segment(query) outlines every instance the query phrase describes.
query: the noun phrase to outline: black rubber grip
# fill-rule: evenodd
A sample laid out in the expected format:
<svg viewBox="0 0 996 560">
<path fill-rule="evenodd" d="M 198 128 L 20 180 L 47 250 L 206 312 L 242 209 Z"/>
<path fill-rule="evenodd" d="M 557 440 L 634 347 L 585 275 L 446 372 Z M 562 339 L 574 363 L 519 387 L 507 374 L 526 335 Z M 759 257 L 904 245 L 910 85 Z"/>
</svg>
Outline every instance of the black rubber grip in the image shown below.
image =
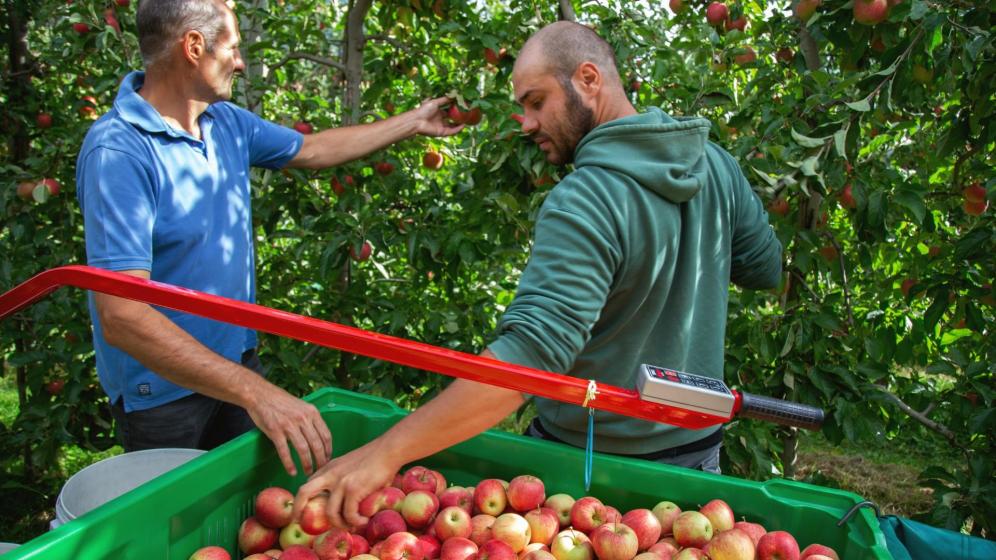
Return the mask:
<svg viewBox="0 0 996 560">
<path fill-rule="evenodd" d="M 739 415 L 744 417 L 768 421 L 779 424 L 812 430 L 820 430 L 824 420 L 824 411 L 818 408 L 789 401 L 745 393 L 741 393 L 742 400 Z"/>
</svg>

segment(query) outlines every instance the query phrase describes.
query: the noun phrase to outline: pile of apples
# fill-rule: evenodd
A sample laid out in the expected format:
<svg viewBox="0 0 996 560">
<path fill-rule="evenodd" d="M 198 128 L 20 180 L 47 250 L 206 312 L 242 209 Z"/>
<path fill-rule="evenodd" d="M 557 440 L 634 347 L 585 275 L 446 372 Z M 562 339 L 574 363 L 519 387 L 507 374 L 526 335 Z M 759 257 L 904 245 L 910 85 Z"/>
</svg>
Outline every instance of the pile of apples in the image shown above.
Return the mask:
<svg viewBox="0 0 996 560">
<path fill-rule="evenodd" d="M 590 495 L 576 499 L 564 492 L 547 497 L 544 482 L 533 475 L 520 475 L 509 481 L 484 478 L 474 487 L 448 486 L 442 473 L 417 465 L 396 476 L 392 485 L 373 492 L 359 503 L 359 513 L 370 520 L 365 526 L 349 530 L 332 527 L 326 514 L 327 496 L 312 497 L 298 520 L 291 520 L 293 494 L 280 487 L 266 488 L 256 497 L 254 515 L 243 522 L 238 532 L 238 545 L 247 560 L 549 560 L 840 560 L 838 554 L 827 546 L 812 544 L 801 551 L 796 539 L 786 531 L 767 531 L 761 524 L 736 520 L 730 505 L 717 498 L 694 510 L 683 510 L 672 501 L 661 501 L 650 509 L 636 508 L 624 514 Z M 210 545 L 195 552 L 189 560 L 232 560 L 224 548 Z"/>
</svg>

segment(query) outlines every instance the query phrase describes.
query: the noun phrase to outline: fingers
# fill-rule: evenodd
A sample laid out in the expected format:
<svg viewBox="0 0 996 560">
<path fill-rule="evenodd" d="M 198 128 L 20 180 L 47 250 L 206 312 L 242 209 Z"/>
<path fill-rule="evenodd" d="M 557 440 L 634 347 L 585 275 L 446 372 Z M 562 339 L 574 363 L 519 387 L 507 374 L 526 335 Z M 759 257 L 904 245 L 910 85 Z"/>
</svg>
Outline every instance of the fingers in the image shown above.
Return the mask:
<svg viewBox="0 0 996 560">
<path fill-rule="evenodd" d="M 311 449 L 309 442 L 303 434 L 301 428 L 289 430 L 287 435 L 294 447 L 301 461 L 302 467 L 306 475 L 310 475 L 314 472 Z"/>
<path fill-rule="evenodd" d="M 292 515 L 292 519 L 298 520 L 305 506 L 310 499 L 323 491 L 323 479 L 318 472 L 312 479 L 299 487 L 297 494 L 293 500 Z"/>
<path fill-rule="evenodd" d="M 275 446 L 278 456 L 286 471 L 291 476 L 297 476 L 297 469 L 291 456 L 290 451 L 285 438 L 284 438 L 282 432 L 271 436 L 268 432 L 267 434 Z"/>
<path fill-rule="evenodd" d="M 343 496 L 344 489 L 342 484 L 337 484 L 331 490 L 328 501 L 327 510 L 327 515 L 333 526 L 348 529 L 350 528 L 341 514 L 342 510 Z"/>
<path fill-rule="evenodd" d="M 342 509 L 345 520 L 352 527 L 360 527 L 368 522 L 367 518 L 359 514 L 358 509 L 359 500 L 358 498 L 359 494 L 355 492 L 352 492 L 346 496 Z"/>
</svg>

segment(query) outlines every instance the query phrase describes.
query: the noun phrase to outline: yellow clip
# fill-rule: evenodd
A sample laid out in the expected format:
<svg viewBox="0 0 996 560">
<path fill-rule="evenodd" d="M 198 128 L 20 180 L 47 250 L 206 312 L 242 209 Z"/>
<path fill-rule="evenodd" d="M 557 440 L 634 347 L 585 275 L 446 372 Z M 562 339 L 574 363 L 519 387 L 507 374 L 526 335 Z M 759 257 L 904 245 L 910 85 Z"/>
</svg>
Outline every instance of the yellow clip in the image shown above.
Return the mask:
<svg viewBox="0 0 996 560">
<path fill-rule="evenodd" d="M 594 379 L 590 379 L 588 385 L 585 398 L 582 405 L 583 407 L 587 407 L 589 402 L 590 401 L 595 399 L 598 392 L 596 383 Z"/>
</svg>

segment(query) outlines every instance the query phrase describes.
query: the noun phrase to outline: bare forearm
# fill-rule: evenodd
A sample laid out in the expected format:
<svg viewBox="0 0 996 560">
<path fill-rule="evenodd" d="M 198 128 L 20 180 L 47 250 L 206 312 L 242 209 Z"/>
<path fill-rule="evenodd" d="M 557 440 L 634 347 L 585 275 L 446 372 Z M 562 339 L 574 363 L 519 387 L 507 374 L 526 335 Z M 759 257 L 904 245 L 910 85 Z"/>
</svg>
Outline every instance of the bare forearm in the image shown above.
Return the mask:
<svg viewBox="0 0 996 560">
<path fill-rule="evenodd" d="M 362 157 L 414 135 L 417 129 L 414 114 L 410 112 L 372 123 L 346 127 L 329 129 L 316 134 L 306 136 L 305 141 L 298 155 L 287 166 L 314 169 L 321 169 L 345 163 Z"/>
</svg>

